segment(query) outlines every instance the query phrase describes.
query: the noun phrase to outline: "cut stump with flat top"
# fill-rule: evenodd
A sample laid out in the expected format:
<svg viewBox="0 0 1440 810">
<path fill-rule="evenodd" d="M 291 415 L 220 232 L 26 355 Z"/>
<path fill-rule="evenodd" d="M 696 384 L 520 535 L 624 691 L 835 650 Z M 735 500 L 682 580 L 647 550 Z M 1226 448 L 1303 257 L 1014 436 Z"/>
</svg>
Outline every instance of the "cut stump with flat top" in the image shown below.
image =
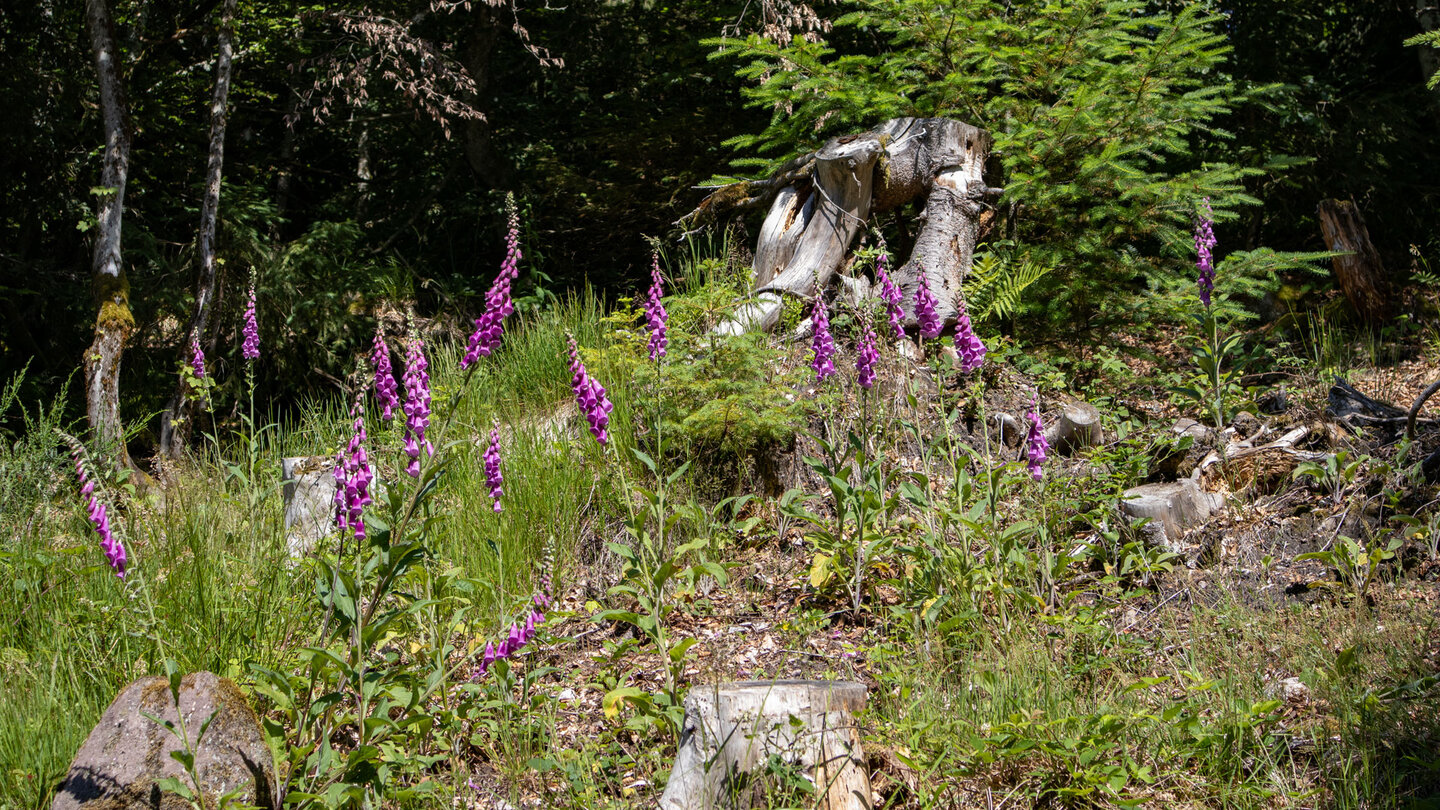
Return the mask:
<svg viewBox="0 0 1440 810">
<path fill-rule="evenodd" d="M 712 808 L 767 808 L 766 773 L 773 774 L 778 763 L 794 768 L 815 784 L 815 807 L 825 810 L 871 810 L 871 789 L 854 714 L 865 707 L 866 686 L 852 681 L 780 680 L 739 682 L 693 687 L 685 701 L 685 717 L 674 767 L 659 805 L 662 810 L 708 810 Z"/>
</svg>

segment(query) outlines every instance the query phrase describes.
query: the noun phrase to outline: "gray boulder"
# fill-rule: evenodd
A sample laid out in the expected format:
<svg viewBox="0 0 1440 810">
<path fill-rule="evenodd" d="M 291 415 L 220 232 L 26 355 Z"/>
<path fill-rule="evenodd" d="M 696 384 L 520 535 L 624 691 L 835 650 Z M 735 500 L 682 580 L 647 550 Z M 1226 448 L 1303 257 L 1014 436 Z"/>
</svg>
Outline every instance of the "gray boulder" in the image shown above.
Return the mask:
<svg viewBox="0 0 1440 810">
<path fill-rule="evenodd" d="M 161 790 L 156 780 L 172 776 L 193 789 L 190 778 L 170 752 L 182 750 L 180 740 L 145 714 L 178 724 L 179 717 L 167 678 L 158 676 L 133 681 L 115 698 L 79 750 L 50 810 L 188 810 L 189 804 L 176 793 Z M 197 672 L 183 677 L 178 702 L 196 758 L 195 765 L 206 808 L 218 808 L 219 797 L 239 788 L 235 802 L 268 810 L 278 807 L 276 769 L 257 717 L 235 684 L 210 672 Z M 198 747 L 193 740 L 210 716 L 215 716 Z"/>
</svg>

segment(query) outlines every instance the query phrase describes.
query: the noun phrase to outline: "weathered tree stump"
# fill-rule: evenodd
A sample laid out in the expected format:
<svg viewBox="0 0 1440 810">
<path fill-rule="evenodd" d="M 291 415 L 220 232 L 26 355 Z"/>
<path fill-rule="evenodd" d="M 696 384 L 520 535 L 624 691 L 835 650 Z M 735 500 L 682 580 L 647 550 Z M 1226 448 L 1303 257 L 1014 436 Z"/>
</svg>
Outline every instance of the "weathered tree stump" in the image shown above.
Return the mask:
<svg viewBox="0 0 1440 810">
<path fill-rule="evenodd" d="M 772 330 L 778 324 L 785 294 L 808 298 L 827 287 L 871 213 L 887 211 L 919 198 L 926 201 L 911 257 L 892 273 L 903 294 L 907 326 L 914 326 L 913 300 L 922 270 L 938 303 L 937 313 L 947 325 L 955 322 L 961 283 L 971 264 L 984 197 L 999 192 L 986 186 L 982 176 L 992 140 L 988 132 L 949 118 L 896 118 L 864 133 L 832 139 L 816 152 L 793 159 L 767 180 L 739 182 L 716 190 L 682 221 L 708 220 L 734 209 L 771 206 L 760 232 L 752 268 L 755 299 L 716 329 L 729 335 L 752 329 Z"/>
<path fill-rule="evenodd" d="M 1378 253 L 1371 242 L 1363 218 L 1354 203 L 1347 201 L 1323 200 L 1317 210 L 1325 243 L 1330 250 L 1346 253 L 1333 259 L 1334 274 L 1343 294 L 1361 317 L 1371 323 L 1381 323 L 1390 313 L 1391 286 Z"/>
<path fill-rule="evenodd" d="M 1095 406 L 1085 402 L 1077 401 L 1065 403 L 1062 407 L 1060 416 L 1045 432 L 1047 441 L 1062 455 L 1070 455 L 1078 450 L 1103 443 L 1104 439 L 1099 410 Z"/>
<path fill-rule="evenodd" d="M 825 810 L 869 810 L 872 806 L 870 784 L 854 714 L 865 706 L 866 689 L 863 684 L 845 681 L 747 681 L 692 688 L 685 701 L 685 718 L 675 764 L 659 805 L 662 810 L 709 810 L 713 808 L 751 808 L 768 806 L 762 772 L 772 766 L 772 756 L 799 769 L 814 782 L 817 799 L 813 806 Z"/>
<path fill-rule="evenodd" d="M 290 558 L 296 558 L 309 553 L 319 540 L 335 530 L 335 499 L 336 482 L 334 478 L 335 459 L 331 455 L 282 458 L 282 490 L 284 505 L 284 525 Z M 377 501 L 385 497 L 385 488 L 373 463 L 369 468 L 372 476 L 371 495 Z"/>
<path fill-rule="evenodd" d="M 1205 491 L 1192 479 L 1187 478 L 1169 483 L 1148 484 L 1132 488 L 1123 493 L 1120 503 L 1121 512 L 1134 519 L 1148 518 L 1151 522 L 1145 527 L 1154 544 L 1171 551 L 1179 551 L 1179 539 L 1185 530 L 1206 521 L 1224 503 L 1220 496 Z"/>
</svg>

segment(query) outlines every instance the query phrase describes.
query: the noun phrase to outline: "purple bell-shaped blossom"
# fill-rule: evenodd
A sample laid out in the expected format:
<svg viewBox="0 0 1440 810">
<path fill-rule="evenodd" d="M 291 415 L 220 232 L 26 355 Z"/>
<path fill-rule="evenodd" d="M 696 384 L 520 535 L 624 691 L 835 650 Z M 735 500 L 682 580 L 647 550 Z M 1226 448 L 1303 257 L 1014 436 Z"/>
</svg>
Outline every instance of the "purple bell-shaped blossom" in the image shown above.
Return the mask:
<svg viewBox="0 0 1440 810">
<path fill-rule="evenodd" d="M 381 418 L 385 421 L 390 421 L 393 417 L 395 409 L 400 406 L 398 387 L 393 374 L 389 348 L 384 339 L 383 325 L 377 324 L 371 357 L 375 375 L 374 385 L 376 398 L 381 408 Z"/>
<path fill-rule="evenodd" d="M 504 321 L 514 310 L 510 286 L 518 277 L 518 264 L 523 255 L 519 247 L 519 220 L 513 197 L 507 197 L 507 206 L 509 210 L 509 227 L 507 235 L 507 252 L 499 273 L 486 296 L 486 307 L 481 317 L 475 321 L 475 330 L 470 337 L 466 352 L 461 361 L 461 369 L 467 369 L 481 357 L 488 357 L 499 346 L 504 330 Z"/>
<path fill-rule="evenodd" d="M 876 347 L 877 338 L 868 316 L 865 320 L 865 330 L 858 346 L 856 363 L 858 384 L 867 391 L 873 386 L 876 378 L 875 367 L 879 357 L 879 353 Z"/>
<path fill-rule="evenodd" d="M 370 490 L 373 474 L 365 447 L 367 439 L 364 422 L 362 399 L 358 396 L 350 412 L 354 418 L 351 437 L 346 447 L 337 456 L 337 464 L 334 474 L 336 485 L 336 524 L 343 530 L 349 530 L 357 540 L 364 540 L 366 536 L 363 514 L 364 508 L 372 502 Z"/>
<path fill-rule="evenodd" d="M 127 565 L 127 556 L 122 542 L 115 536 L 109 520 L 107 505 L 95 496 L 96 486 L 87 469 L 80 443 L 72 437 L 64 436 L 64 440 L 70 447 L 82 496 L 86 498 L 87 517 L 100 539 L 103 553 L 118 578 L 125 579 Z"/>
<path fill-rule="evenodd" d="M 650 336 L 648 344 L 649 358 L 653 361 L 665 356 L 668 343 L 666 335 L 668 324 L 668 314 L 662 303 L 663 291 L 663 282 L 658 263 L 658 253 L 652 256 L 652 281 L 645 306 L 645 310 Z"/>
<path fill-rule="evenodd" d="M 904 336 L 903 323 L 903 295 L 898 287 L 891 278 L 887 270 L 888 262 L 888 257 L 882 245 L 881 252 L 876 256 L 875 268 L 877 279 L 881 287 L 881 297 L 885 304 L 888 319 L 895 338 L 900 338 Z"/>
<path fill-rule="evenodd" d="M 487 484 L 493 501 L 493 510 L 497 513 L 502 511 L 503 478 L 500 467 L 501 459 L 500 455 L 498 425 L 491 431 L 489 444 L 483 455 L 483 462 L 487 480 Z"/>
<path fill-rule="evenodd" d="M 579 355 L 578 346 L 573 336 L 567 334 L 572 378 L 572 387 L 578 404 L 588 423 L 591 433 L 602 446 L 608 442 L 609 413 L 613 410 L 613 405 L 608 398 L 605 389 L 589 375 Z"/>
<path fill-rule="evenodd" d="M 199 341 L 198 330 L 194 330 L 191 335 L 190 350 L 191 357 L 190 361 L 194 376 L 198 379 L 204 379 L 206 376 L 205 357 Z"/>
<path fill-rule="evenodd" d="M 1197 220 L 1194 231 L 1194 238 L 1197 254 L 1197 284 L 1199 296 L 1203 305 L 1208 308 L 1211 304 L 1211 296 L 1214 286 L 1215 271 L 1212 252 L 1217 243 L 1213 230 L 1212 211 L 1208 197 L 1204 201 L 1205 212 Z"/>
<path fill-rule="evenodd" d="M 822 295 L 817 294 L 812 312 L 813 335 L 812 340 L 812 350 L 814 355 L 811 365 L 816 374 L 817 384 L 836 372 L 832 359 L 835 352 L 835 347 L 833 337 L 830 331 L 827 311 Z"/>
<path fill-rule="evenodd" d="M 918 275 L 918 285 L 915 296 L 915 313 L 919 327 L 920 337 L 926 339 L 938 337 L 941 333 L 941 322 L 936 310 L 938 302 L 929 287 L 927 274 L 921 266 Z"/>
<path fill-rule="evenodd" d="M 987 351 L 982 341 L 975 335 L 968 312 L 963 301 L 958 301 L 958 313 L 955 337 L 955 345 L 959 355 L 961 372 L 968 374 L 980 368 L 983 364 Z"/>
<path fill-rule="evenodd" d="M 425 435 L 429 425 L 431 409 L 430 378 L 422 341 L 417 333 L 412 330 L 406 353 L 406 368 L 403 376 L 406 395 L 403 410 L 407 417 L 404 442 L 404 450 L 411 460 L 405 470 L 408 475 L 418 478 L 420 474 L 420 459 L 422 447 L 427 455 L 434 456 L 434 447 Z"/>
<path fill-rule="evenodd" d="M 244 325 L 242 329 L 243 338 L 242 345 L 242 355 L 246 361 L 254 361 L 260 357 L 260 349 L 256 305 L 257 301 L 255 288 L 253 282 L 248 291 L 247 304 L 243 315 Z"/>
<path fill-rule="evenodd" d="M 1047 454 L 1050 447 L 1048 442 L 1044 435 L 1035 395 L 1032 393 L 1027 419 L 1029 423 L 1029 429 L 1026 441 L 1026 453 L 1028 470 L 1034 480 L 1039 481 L 1043 478 L 1042 466 L 1047 459 Z"/>
</svg>

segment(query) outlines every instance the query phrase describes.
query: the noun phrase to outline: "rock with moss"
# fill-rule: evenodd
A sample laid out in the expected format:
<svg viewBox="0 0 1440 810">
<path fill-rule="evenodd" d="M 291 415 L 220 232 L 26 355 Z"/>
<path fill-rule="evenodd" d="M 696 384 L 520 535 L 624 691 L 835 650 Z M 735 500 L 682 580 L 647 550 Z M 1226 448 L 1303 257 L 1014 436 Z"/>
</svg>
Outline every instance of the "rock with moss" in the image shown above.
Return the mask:
<svg viewBox="0 0 1440 810">
<path fill-rule="evenodd" d="M 189 810 L 191 804 L 175 792 L 162 789 L 162 780 L 171 777 L 193 790 L 191 777 L 170 753 L 183 750 L 182 742 L 156 719 L 178 725 L 182 714 L 195 758 L 195 770 L 204 807 L 278 807 L 276 769 L 257 717 L 234 682 L 206 671 L 190 674 L 181 679 L 177 705 L 166 677 L 148 677 L 130 683 L 112 702 L 79 750 L 50 810 Z M 210 723 L 198 744 L 194 741 L 208 719 Z"/>
</svg>

